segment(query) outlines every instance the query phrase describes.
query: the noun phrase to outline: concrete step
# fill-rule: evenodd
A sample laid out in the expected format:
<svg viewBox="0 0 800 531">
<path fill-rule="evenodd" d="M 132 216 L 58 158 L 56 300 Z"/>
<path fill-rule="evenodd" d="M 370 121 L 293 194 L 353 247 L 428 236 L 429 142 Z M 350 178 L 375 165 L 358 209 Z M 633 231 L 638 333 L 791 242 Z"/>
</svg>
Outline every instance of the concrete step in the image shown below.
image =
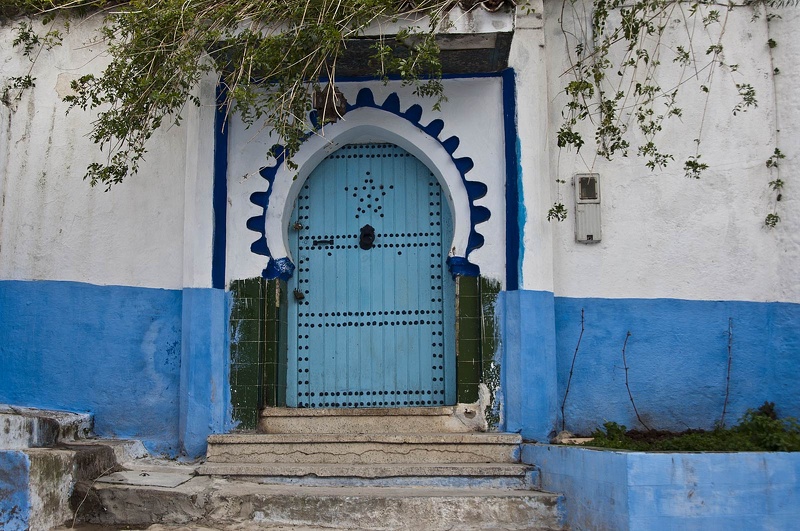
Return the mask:
<svg viewBox="0 0 800 531">
<path fill-rule="evenodd" d="M 75 481 L 92 481 L 103 473 L 110 473 L 117 467 L 113 451 L 108 447 L 100 445 L 83 445 L 75 447 L 67 445 L 56 448 L 29 448 L 21 450 L 0 450 L 0 501 L 8 504 L 0 503 L 0 529 L 50 529 L 71 519 L 73 514 L 70 508 L 70 497 Z"/>
<path fill-rule="evenodd" d="M 114 453 L 110 448 L 85 443 L 87 436 L 92 432 L 93 420 L 90 414 L 39 409 L 1 404 L 0 409 L 0 529 L 50 529 L 72 517 L 69 507 L 69 496 L 76 481 L 93 479 L 104 472 L 112 472 L 116 464 Z"/>
<path fill-rule="evenodd" d="M 337 433 L 342 434 L 365 433 L 461 433 L 485 430 L 485 422 L 479 406 L 475 404 L 463 404 L 458 406 L 436 407 L 338 409 L 266 408 L 261 412 L 258 432 L 272 434 L 281 433 L 296 434 Z"/>
<path fill-rule="evenodd" d="M 445 464 L 352 464 L 348 465 L 311 463 L 307 464 L 263 463 L 206 463 L 198 467 L 197 474 L 208 475 L 251 481 L 264 484 L 286 484 L 316 486 L 365 486 L 380 487 L 403 486 L 437 486 L 518 489 L 530 488 L 538 482 L 535 468 L 524 465 L 511 463 L 483 464 L 455 463 Z"/>
<path fill-rule="evenodd" d="M 304 526 L 312 528 L 386 531 L 416 529 L 428 531 L 453 530 L 565 530 L 560 511 L 562 496 L 527 490 L 459 488 L 399 487 L 316 487 L 285 485 L 268 485 L 198 476 L 171 487 L 117 484 L 98 482 L 91 488 L 85 506 L 93 509 L 82 514 L 84 521 L 113 526 L 136 526 L 182 524 L 191 529 L 206 527 L 212 529 L 254 529 L 275 526 Z"/>
<path fill-rule="evenodd" d="M 514 463 L 519 461 L 519 446 L 522 438 L 517 434 L 491 433 L 441 433 L 437 434 L 245 434 L 211 435 L 208 439 L 207 461 L 211 463 L 310 463 L 331 464 L 440 463 Z"/>
<path fill-rule="evenodd" d="M 90 414 L 32 408 L 0 404 L 0 449 L 11 450 L 52 447 L 60 441 L 71 441 L 88 437 L 93 427 L 93 419 Z"/>
</svg>

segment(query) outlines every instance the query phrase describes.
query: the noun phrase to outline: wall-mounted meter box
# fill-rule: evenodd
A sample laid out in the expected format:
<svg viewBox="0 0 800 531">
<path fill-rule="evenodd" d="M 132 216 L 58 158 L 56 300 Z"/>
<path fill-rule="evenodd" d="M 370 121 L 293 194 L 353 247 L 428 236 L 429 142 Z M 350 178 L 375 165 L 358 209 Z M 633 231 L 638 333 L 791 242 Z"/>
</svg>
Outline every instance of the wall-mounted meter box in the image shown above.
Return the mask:
<svg viewBox="0 0 800 531">
<path fill-rule="evenodd" d="M 581 173 L 574 175 L 573 182 L 575 193 L 575 240 L 583 243 L 595 243 L 601 241 L 601 215 L 600 192 L 599 173 Z"/>
</svg>

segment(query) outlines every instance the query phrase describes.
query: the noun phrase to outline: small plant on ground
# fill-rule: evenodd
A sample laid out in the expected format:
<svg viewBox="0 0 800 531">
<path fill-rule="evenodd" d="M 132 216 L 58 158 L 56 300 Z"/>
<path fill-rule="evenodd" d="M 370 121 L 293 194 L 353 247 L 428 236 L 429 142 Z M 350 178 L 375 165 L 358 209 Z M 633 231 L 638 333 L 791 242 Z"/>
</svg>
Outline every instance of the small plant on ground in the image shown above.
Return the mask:
<svg viewBox="0 0 800 531">
<path fill-rule="evenodd" d="M 789 417 L 779 418 L 776 412 L 774 403 L 766 402 L 756 410 L 749 409 L 743 416 L 737 425 L 729 429 L 718 427 L 711 431 L 697 430 L 689 430 L 679 433 L 654 430 L 649 431 L 627 430 L 626 426 L 611 422 L 604 423 L 604 428 L 595 430 L 592 441 L 585 443 L 586 446 L 639 451 L 786 451 L 791 452 L 800 451 L 800 423 L 797 419 Z"/>
</svg>

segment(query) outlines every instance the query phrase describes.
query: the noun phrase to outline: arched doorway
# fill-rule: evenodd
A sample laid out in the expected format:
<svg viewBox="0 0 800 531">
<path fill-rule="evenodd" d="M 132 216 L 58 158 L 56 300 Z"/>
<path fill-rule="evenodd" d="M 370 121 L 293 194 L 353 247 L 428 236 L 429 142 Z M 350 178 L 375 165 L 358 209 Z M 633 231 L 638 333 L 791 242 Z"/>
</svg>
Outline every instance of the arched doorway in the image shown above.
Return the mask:
<svg viewBox="0 0 800 531">
<path fill-rule="evenodd" d="M 286 405 L 294 407 L 399 407 L 449 405 L 456 402 L 455 361 L 455 284 L 445 263 L 453 237 L 452 216 L 435 175 L 421 162 L 396 144 L 348 144 L 325 158 L 304 183 L 290 219 L 289 241 L 291 256 L 297 268 L 287 285 L 289 293 L 287 345 L 288 349 Z"/>
</svg>

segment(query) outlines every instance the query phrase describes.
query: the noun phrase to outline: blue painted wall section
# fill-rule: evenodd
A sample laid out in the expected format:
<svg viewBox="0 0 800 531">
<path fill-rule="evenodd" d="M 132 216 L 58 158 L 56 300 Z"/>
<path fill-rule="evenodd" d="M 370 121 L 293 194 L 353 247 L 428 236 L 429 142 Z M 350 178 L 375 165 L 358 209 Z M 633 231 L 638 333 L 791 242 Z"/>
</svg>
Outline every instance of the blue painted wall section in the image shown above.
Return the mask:
<svg viewBox="0 0 800 531">
<path fill-rule="evenodd" d="M 539 467 L 542 489 L 564 493 L 566 501 L 566 521 L 572 530 L 694 530 L 723 529 L 728 530 L 795 529 L 800 518 L 800 454 L 775 452 L 729 453 L 659 453 L 619 452 L 571 447 L 543 445 L 523 445 L 522 461 Z"/>
<path fill-rule="evenodd" d="M 503 355 L 501 367 L 506 429 L 542 442 L 554 428 L 560 428 L 560 408 L 580 331 L 581 308 L 585 313 L 585 327 L 565 408 L 566 430 L 587 435 L 608 420 L 640 429 L 627 392 L 621 353 L 627 331 L 632 332 L 626 347 L 629 384 L 640 414 L 650 427 L 662 429 L 711 428 L 720 420 L 725 396 L 728 349 L 728 322 L 732 320 L 732 367 L 726 424 L 733 425 L 748 408 L 756 408 L 766 401 L 775 402 L 780 416 L 800 416 L 800 304 L 727 301 L 693 301 L 669 299 L 614 299 L 553 297 L 550 292 L 522 291 L 500 293 L 498 309 Z"/>
<path fill-rule="evenodd" d="M 30 513 L 30 505 L 28 484 L 30 473 L 30 460 L 24 452 L 20 451 L 6 450 L 8 451 L 0 451 L 0 529 L 7 531 L 27 531 Z"/>
<path fill-rule="evenodd" d="M 183 453 L 193 458 L 203 454 L 206 434 L 225 430 L 229 425 L 229 409 L 227 325 L 229 314 L 229 297 L 223 290 L 203 289 L 171 290 L 114 286 L 101 286 L 72 282 L 42 281 L 0 281 L 0 402 L 35 407 L 92 412 L 95 417 L 95 431 L 99 436 L 141 439 L 151 453 L 175 456 Z"/>
<path fill-rule="evenodd" d="M 566 522 L 570 529 L 576 530 L 607 531 L 623 531 L 628 529 L 628 490 L 626 453 L 610 451 L 596 451 L 558 446 L 525 444 L 522 448 L 521 459 L 523 463 L 536 465 L 539 471 L 540 487 L 544 490 L 564 494 L 566 509 Z"/>
<path fill-rule="evenodd" d="M 232 300 L 230 293 L 215 289 L 184 288 L 183 293 L 182 318 L 183 324 L 180 375 L 180 399 L 179 430 L 182 454 L 192 458 L 204 455 L 207 447 L 206 439 L 209 434 L 226 432 L 231 426 L 231 409 L 230 405 L 228 324 Z"/>
<path fill-rule="evenodd" d="M 178 451 L 178 431 L 179 372 L 181 359 L 181 291 L 113 286 L 100 286 L 71 282 L 35 281 L 0 281 L 0 366 L 4 369 L 0 382 L 0 402 L 36 407 L 91 412 L 95 414 L 95 431 L 99 436 L 142 439 L 150 451 L 174 456 Z"/>
<path fill-rule="evenodd" d="M 796 529 L 800 520 L 800 454 L 794 453 L 752 453 L 660 454 L 632 453 L 628 455 L 629 515 L 630 529 L 648 529 L 656 531 L 676 529 L 697 530 L 718 529 L 746 531 L 760 529 Z"/>
<path fill-rule="evenodd" d="M 734 424 L 748 408 L 756 408 L 766 401 L 774 401 L 781 416 L 800 417 L 800 304 L 723 301 L 693 301 L 669 299 L 584 299 L 555 297 L 555 314 L 558 360 L 558 397 L 562 400 L 580 330 L 581 309 L 585 310 L 585 328 L 565 409 L 566 427 L 570 432 L 587 434 L 607 420 L 639 428 L 626 388 L 621 352 L 626 333 L 631 331 L 626 350 L 629 383 L 639 412 L 650 427 L 663 429 L 712 428 L 721 416 L 725 395 L 728 349 L 728 322 L 732 319 L 732 362 L 729 403 L 726 424 Z"/>
<path fill-rule="evenodd" d="M 557 404 L 556 388 L 556 346 L 554 320 L 554 300 L 552 292 L 518 291 L 500 292 L 497 303 L 497 311 L 502 348 L 501 375 L 504 406 L 503 426 L 506 431 L 521 433 L 524 438 L 530 440 L 547 441 L 554 430 Z"/>
</svg>

